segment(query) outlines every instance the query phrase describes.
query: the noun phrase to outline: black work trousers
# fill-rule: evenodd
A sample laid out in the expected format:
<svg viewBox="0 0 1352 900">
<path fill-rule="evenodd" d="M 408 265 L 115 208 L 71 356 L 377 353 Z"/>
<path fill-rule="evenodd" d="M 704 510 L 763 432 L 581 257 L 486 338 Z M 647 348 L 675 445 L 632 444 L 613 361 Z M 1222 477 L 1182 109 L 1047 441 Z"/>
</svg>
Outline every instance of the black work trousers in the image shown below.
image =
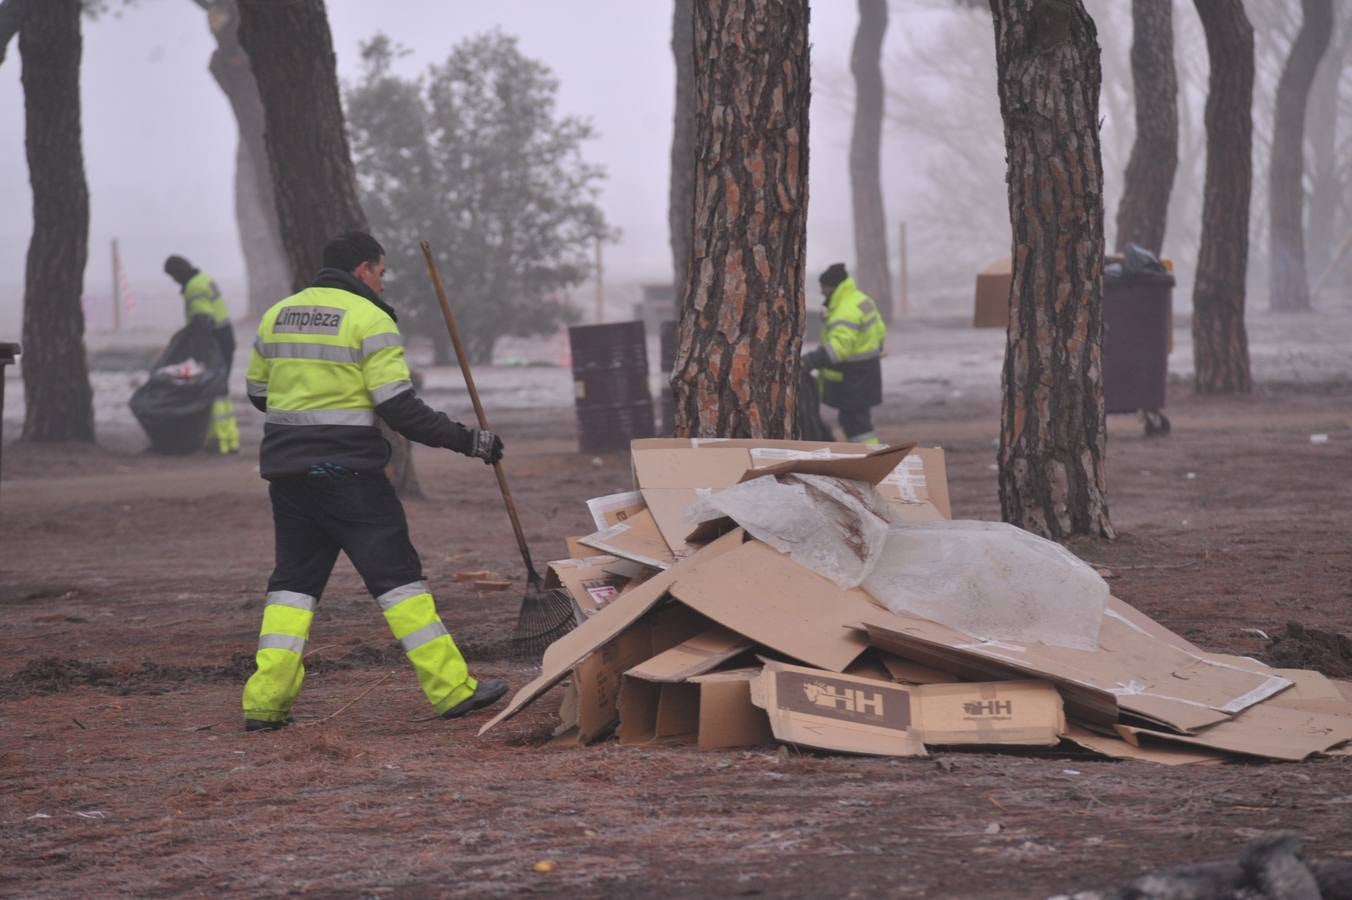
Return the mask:
<svg viewBox="0 0 1352 900">
<path fill-rule="evenodd" d="M 423 580 L 421 562 L 411 542 L 402 504 L 384 474 L 347 474 L 322 477 L 304 475 L 279 478 L 269 482 L 275 528 L 276 566 L 267 586 L 269 591 L 293 591 L 320 599 L 340 549 L 347 554 L 372 595 L 378 597 L 395 588 Z"/>
<path fill-rule="evenodd" d="M 867 406 L 840 408 L 838 412 L 838 420 L 847 441 L 856 441 L 866 437 L 874 437 L 874 430 L 871 418 L 871 408 Z"/>
</svg>

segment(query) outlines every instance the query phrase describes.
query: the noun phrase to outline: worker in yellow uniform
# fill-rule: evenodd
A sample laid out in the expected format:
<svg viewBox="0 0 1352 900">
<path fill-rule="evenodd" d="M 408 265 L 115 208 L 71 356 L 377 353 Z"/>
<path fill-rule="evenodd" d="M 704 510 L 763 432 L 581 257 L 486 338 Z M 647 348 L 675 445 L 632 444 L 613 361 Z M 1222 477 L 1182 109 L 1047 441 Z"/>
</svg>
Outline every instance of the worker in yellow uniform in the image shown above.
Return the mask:
<svg viewBox="0 0 1352 900">
<path fill-rule="evenodd" d="M 839 423 L 848 441 L 876 445 L 880 443 L 872 423 L 871 408 L 882 403 L 881 363 L 887 329 L 874 301 L 861 291 L 847 272 L 844 263 L 836 263 L 827 268 L 819 278 L 826 308 L 819 346 L 801 357 L 804 369 L 818 371 L 821 391 L 821 402 L 838 410 Z"/>
<path fill-rule="evenodd" d="M 275 304 L 262 316 L 247 372 L 247 395 L 266 418 L 260 452 L 260 474 L 269 481 L 275 531 L 276 565 L 269 581 L 254 672 L 242 692 L 246 731 L 265 730 L 286 726 L 304 677 L 303 655 L 313 616 L 340 549 L 346 553 L 378 604 L 395 638 L 400 641 L 428 701 L 443 718 L 456 718 L 494 703 L 508 691 L 501 679 L 476 680 L 440 618 L 410 537 L 403 507 L 384 473 L 391 449 L 377 427 L 378 418 L 409 439 L 493 462 L 502 458 L 503 444 L 495 434 L 466 427 L 429 408 L 414 392 L 395 311 L 383 301 L 384 249 L 365 232 L 348 232 L 330 241 L 323 250 L 323 267 L 309 287 Z"/>
<path fill-rule="evenodd" d="M 222 354 L 226 372 L 225 384 L 228 384 L 236 345 L 234 333 L 222 294 L 216 282 L 207 274 L 197 269 L 184 257 L 174 255 L 167 258 L 164 265 L 164 271 L 180 285 L 185 305 L 185 318 L 190 323 L 198 316 L 204 317 L 210 325 L 212 337 Z M 239 452 L 239 432 L 228 391 L 225 396 L 219 397 L 213 403 L 209 442 L 213 450 L 221 455 Z"/>
</svg>

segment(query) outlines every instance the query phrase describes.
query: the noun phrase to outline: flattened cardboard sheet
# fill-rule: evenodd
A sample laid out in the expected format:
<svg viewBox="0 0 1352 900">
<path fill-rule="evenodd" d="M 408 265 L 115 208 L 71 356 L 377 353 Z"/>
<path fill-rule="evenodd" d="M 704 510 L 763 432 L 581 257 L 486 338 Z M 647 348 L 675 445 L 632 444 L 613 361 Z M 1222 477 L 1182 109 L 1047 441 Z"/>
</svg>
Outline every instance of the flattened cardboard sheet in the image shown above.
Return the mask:
<svg viewBox="0 0 1352 900">
<path fill-rule="evenodd" d="M 579 539 L 583 544 L 606 553 L 658 569 L 668 569 L 676 561 L 660 532 L 650 510 L 645 508 L 630 516 L 624 521 Z"/>
<path fill-rule="evenodd" d="M 629 491 L 591 499 L 587 501 L 587 506 L 592 516 L 595 527 L 599 531 L 625 521 L 631 516 L 641 511 L 645 506 L 642 496 L 636 491 Z"/>
<path fill-rule="evenodd" d="M 608 555 L 597 555 L 579 559 L 558 560 L 548 563 L 544 587 L 549 588 L 561 588 L 567 591 L 577 606 L 587 615 L 591 615 L 619 596 L 630 580 L 611 571 L 609 567 L 621 561 L 616 557 Z"/>
<path fill-rule="evenodd" d="M 1116 729 L 1128 742 L 1140 744 L 1143 738 L 1277 760 L 1300 761 L 1313 754 L 1327 751 L 1352 738 L 1352 718 L 1285 708 L 1269 703 L 1263 703 L 1246 710 L 1229 721 L 1213 726 L 1195 735 L 1175 735 L 1127 725 L 1116 725 Z"/>
<path fill-rule="evenodd" d="M 711 671 L 734 657 L 751 649 L 755 645 L 752 641 L 722 626 L 715 626 L 696 635 L 628 670 L 627 675 L 649 681 L 674 683 L 684 681 Z"/>
<path fill-rule="evenodd" d="M 1114 705 L 1172 729 L 1190 731 L 1217 724 L 1291 686 L 1290 680 L 1266 671 L 1214 660 L 1167 643 L 1129 622 L 1124 610 L 1140 615 L 1120 600 L 1109 597 L 1108 609 L 1119 614 L 1105 615 L 1096 652 L 1015 642 L 981 641 L 928 620 L 886 612 L 863 618 L 872 645 L 928 664 L 937 659 L 938 665 L 969 678 L 980 671 L 998 677 L 1019 675 L 1046 678 L 1057 683 L 1078 717 L 1112 725 Z"/>
<path fill-rule="evenodd" d="M 678 600 L 733 631 L 788 656 L 834 672 L 842 672 L 868 645 L 861 633 L 845 626 L 881 611 L 862 590 L 846 591 L 761 542 L 751 541 L 730 552 L 703 563 L 673 586 L 672 593 Z"/>
<path fill-rule="evenodd" d="M 741 545 L 744 534 L 739 530 L 723 537 L 705 547 L 694 557 L 650 579 L 635 589 L 624 594 L 548 647 L 543 656 L 540 675 L 517 692 L 503 710 L 482 726 L 477 734 L 482 735 L 499 723 L 513 716 L 567 675 L 574 666 L 635 622 L 662 599 L 673 582 L 704 562 L 717 558 Z"/>
<path fill-rule="evenodd" d="M 1082 748 L 1112 759 L 1133 760 L 1168 765 L 1213 764 L 1224 762 L 1227 758 L 1225 754 L 1205 749 L 1160 743 L 1142 746 L 1134 745 L 1119 737 L 1102 735 L 1071 723 L 1063 734 L 1064 738 Z"/>
</svg>

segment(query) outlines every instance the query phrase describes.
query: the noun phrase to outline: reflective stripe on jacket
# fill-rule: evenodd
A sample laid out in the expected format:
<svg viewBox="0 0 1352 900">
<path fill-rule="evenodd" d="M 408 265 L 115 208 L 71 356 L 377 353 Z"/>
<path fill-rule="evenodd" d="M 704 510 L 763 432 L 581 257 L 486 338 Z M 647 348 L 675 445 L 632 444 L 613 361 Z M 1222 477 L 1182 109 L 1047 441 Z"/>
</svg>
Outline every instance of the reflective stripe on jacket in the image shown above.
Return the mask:
<svg viewBox="0 0 1352 900">
<path fill-rule="evenodd" d="M 822 328 L 821 345 L 826 351 L 832 365 L 819 370 L 824 381 L 842 382 L 845 378 L 844 373 L 836 364 L 856 363 L 881 358 L 886 334 L 886 328 L 874 302 L 857 287 L 853 279 L 848 277 L 832 290 Z"/>
<path fill-rule="evenodd" d="M 185 318 L 190 321 L 194 316 L 203 315 L 209 317 L 215 326 L 227 325 L 229 321 L 228 311 L 221 292 L 214 280 L 207 273 L 197 272 L 183 287 L 182 292 L 185 304 Z"/>
<path fill-rule="evenodd" d="M 265 435 L 260 451 L 260 473 L 266 478 L 305 473 L 314 464 L 331 463 L 359 471 L 377 470 L 387 463 L 390 448 L 378 430 L 375 406 L 413 389 L 399 330 L 389 314 L 364 297 L 341 288 L 312 286 L 272 306 L 262 317 L 246 375 L 249 396 L 266 401 Z"/>
</svg>

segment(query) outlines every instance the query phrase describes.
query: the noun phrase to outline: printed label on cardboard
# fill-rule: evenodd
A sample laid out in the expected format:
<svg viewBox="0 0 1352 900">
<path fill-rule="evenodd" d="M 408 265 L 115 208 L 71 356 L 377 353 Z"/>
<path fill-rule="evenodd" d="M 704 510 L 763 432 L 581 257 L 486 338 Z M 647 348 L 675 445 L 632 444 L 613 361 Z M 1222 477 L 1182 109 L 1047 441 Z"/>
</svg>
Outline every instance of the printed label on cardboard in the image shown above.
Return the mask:
<svg viewBox="0 0 1352 900">
<path fill-rule="evenodd" d="M 825 675 L 817 677 L 796 671 L 777 671 L 776 676 L 776 696 L 780 709 L 828 718 L 906 731 L 911 723 L 911 700 L 909 691 L 880 683 L 875 686 L 837 680 Z"/>
</svg>

